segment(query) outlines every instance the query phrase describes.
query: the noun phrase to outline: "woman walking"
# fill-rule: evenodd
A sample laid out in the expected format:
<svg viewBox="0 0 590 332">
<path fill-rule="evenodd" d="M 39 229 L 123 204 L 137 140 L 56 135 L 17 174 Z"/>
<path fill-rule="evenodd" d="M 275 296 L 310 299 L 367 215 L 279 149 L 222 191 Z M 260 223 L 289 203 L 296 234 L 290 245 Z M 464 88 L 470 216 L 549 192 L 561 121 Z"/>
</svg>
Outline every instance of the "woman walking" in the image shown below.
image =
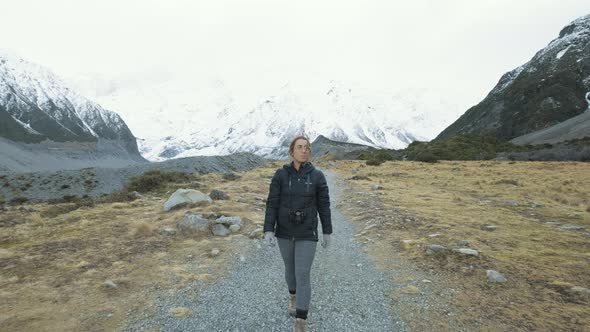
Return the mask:
<svg viewBox="0 0 590 332">
<path fill-rule="evenodd" d="M 289 294 L 288 299 L 288 312 L 295 317 L 293 332 L 307 331 L 307 317 L 311 295 L 310 272 L 319 238 L 317 230 L 319 212 L 322 228 L 322 248 L 328 248 L 332 231 L 329 191 L 324 174 L 313 166 L 310 161 L 311 148 L 309 140 L 303 136 L 297 136 L 291 142 L 289 148 L 289 155 L 292 161 L 276 171 L 272 179 L 266 204 L 266 208 L 264 228 L 264 241 L 270 245 L 274 245 L 277 241 L 285 267 L 285 277 Z"/>
</svg>

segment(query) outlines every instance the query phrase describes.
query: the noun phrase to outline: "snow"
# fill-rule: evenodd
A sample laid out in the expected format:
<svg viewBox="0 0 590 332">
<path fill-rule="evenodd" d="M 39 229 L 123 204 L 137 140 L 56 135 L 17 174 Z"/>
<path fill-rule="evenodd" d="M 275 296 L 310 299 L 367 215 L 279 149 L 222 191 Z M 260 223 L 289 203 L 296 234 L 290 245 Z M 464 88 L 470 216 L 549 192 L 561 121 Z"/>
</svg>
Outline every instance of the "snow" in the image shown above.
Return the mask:
<svg viewBox="0 0 590 332">
<path fill-rule="evenodd" d="M 561 59 L 561 58 L 569 49 L 572 45 L 568 45 L 566 48 L 558 52 L 556 56 L 556 59 Z"/>
<path fill-rule="evenodd" d="M 167 159 L 159 155 L 169 148 L 181 150 L 174 158 L 202 155 L 222 155 L 240 151 L 247 151 L 269 157 L 282 157 L 286 155 L 285 148 L 278 148 L 296 134 L 305 133 L 312 141 L 320 135 L 336 140 L 344 138 L 349 142 L 372 146 L 398 149 L 407 146 L 413 139 L 430 140 L 459 116 L 470 104 L 460 105 L 451 101 L 444 92 L 431 89 L 408 89 L 404 91 L 381 91 L 369 90 L 358 84 L 335 81 L 323 82 L 298 82 L 291 80 L 256 94 L 256 98 L 239 94 L 218 79 L 197 81 L 189 79 L 167 77 L 159 81 L 110 84 L 110 93 L 104 93 L 103 84 L 90 77 L 79 85 L 103 105 L 118 112 L 138 138 L 139 150 L 146 159 L 154 161 Z M 95 82 L 97 89 L 93 92 L 91 87 Z"/>
<path fill-rule="evenodd" d="M 19 97 L 34 103 L 43 111 L 65 129 L 74 133 L 59 122 L 65 118 L 73 119 L 80 118 L 81 129 L 98 138 L 98 135 L 92 128 L 103 123 L 115 129 L 119 129 L 124 126 L 124 122 L 114 113 L 104 109 L 99 105 L 80 95 L 63 80 L 46 68 L 34 63 L 29 62 L 12 52 L 5 50 L 0 50 L 0 104 L 5 105 L 8 101 L 3 99 L 10 95 L 10 87 L 14 88 Z M 56 112 L 50 112 L 51 108 L 48 106 L 53 102 L 60 110 Z"/>
<path fill-rule="evenodd" d="M 30 133 L 33 134 L 39 134 L 40 136 L 40 133 L 35 130 L 34 129 L 30 127 L 30 125 L 23 122 L 18 119 L 11 116 L 14 120 L 18 123 Z"/>
</svg>

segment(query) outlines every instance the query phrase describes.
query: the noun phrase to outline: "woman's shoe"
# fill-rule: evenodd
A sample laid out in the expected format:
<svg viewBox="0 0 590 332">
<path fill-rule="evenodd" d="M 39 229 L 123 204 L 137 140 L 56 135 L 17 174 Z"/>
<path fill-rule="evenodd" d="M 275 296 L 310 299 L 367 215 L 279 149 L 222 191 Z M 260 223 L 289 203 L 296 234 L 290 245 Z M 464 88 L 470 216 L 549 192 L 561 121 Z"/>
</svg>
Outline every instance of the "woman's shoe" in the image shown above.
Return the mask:
<svg viewBox="0 0 590 332">
<path fill-rule="evenodd" d="M 293 331 L 294 332 L 307 332 L 308 330 L 307 320 L 305 319 L 300 318 L 296 318 L 294 322 Z"/>
<path fill-rule="evenodd" d="M 294 294 L 289 294 L 288 303 L 288 311 L 289 315 L 294 316 L 296 315 L 296 307 L 295 309 L 296 301 L 296 295 Z"/>
</svg>

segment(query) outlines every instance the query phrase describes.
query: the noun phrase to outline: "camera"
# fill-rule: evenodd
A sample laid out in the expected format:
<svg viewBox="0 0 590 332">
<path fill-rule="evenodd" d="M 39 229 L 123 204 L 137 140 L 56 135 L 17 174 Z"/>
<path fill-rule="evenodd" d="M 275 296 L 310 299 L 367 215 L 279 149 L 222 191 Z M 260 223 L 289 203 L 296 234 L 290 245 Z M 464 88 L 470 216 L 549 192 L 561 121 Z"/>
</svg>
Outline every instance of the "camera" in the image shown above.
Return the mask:
<svg viewBox="0 0 590 332">
<path fill-rule="evenodd" d="M 289 213 L 289 218 L 290 222 L 297 224 L 303 224 L 305 218 L 305 214 L 304 211 L 300 210 L 290 210 Z"/>
</svg>

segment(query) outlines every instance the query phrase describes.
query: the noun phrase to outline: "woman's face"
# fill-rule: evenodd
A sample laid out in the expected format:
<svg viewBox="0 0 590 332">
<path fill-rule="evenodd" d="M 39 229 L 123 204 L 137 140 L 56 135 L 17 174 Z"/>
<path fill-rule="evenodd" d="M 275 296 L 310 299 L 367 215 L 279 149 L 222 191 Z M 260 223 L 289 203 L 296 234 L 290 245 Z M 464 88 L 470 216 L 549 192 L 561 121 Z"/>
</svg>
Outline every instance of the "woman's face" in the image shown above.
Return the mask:
<svg viewBox="0 0 590 332">
<path fill-rule="evenodd" d="M 303 163 L 309 160 L 310 156 L 311 149 L 309 143 L 304 139 L 298 139 L 295 143 L 293 152 L 292 156 L 294 160 L 300 163 Z"/>
</svg>

